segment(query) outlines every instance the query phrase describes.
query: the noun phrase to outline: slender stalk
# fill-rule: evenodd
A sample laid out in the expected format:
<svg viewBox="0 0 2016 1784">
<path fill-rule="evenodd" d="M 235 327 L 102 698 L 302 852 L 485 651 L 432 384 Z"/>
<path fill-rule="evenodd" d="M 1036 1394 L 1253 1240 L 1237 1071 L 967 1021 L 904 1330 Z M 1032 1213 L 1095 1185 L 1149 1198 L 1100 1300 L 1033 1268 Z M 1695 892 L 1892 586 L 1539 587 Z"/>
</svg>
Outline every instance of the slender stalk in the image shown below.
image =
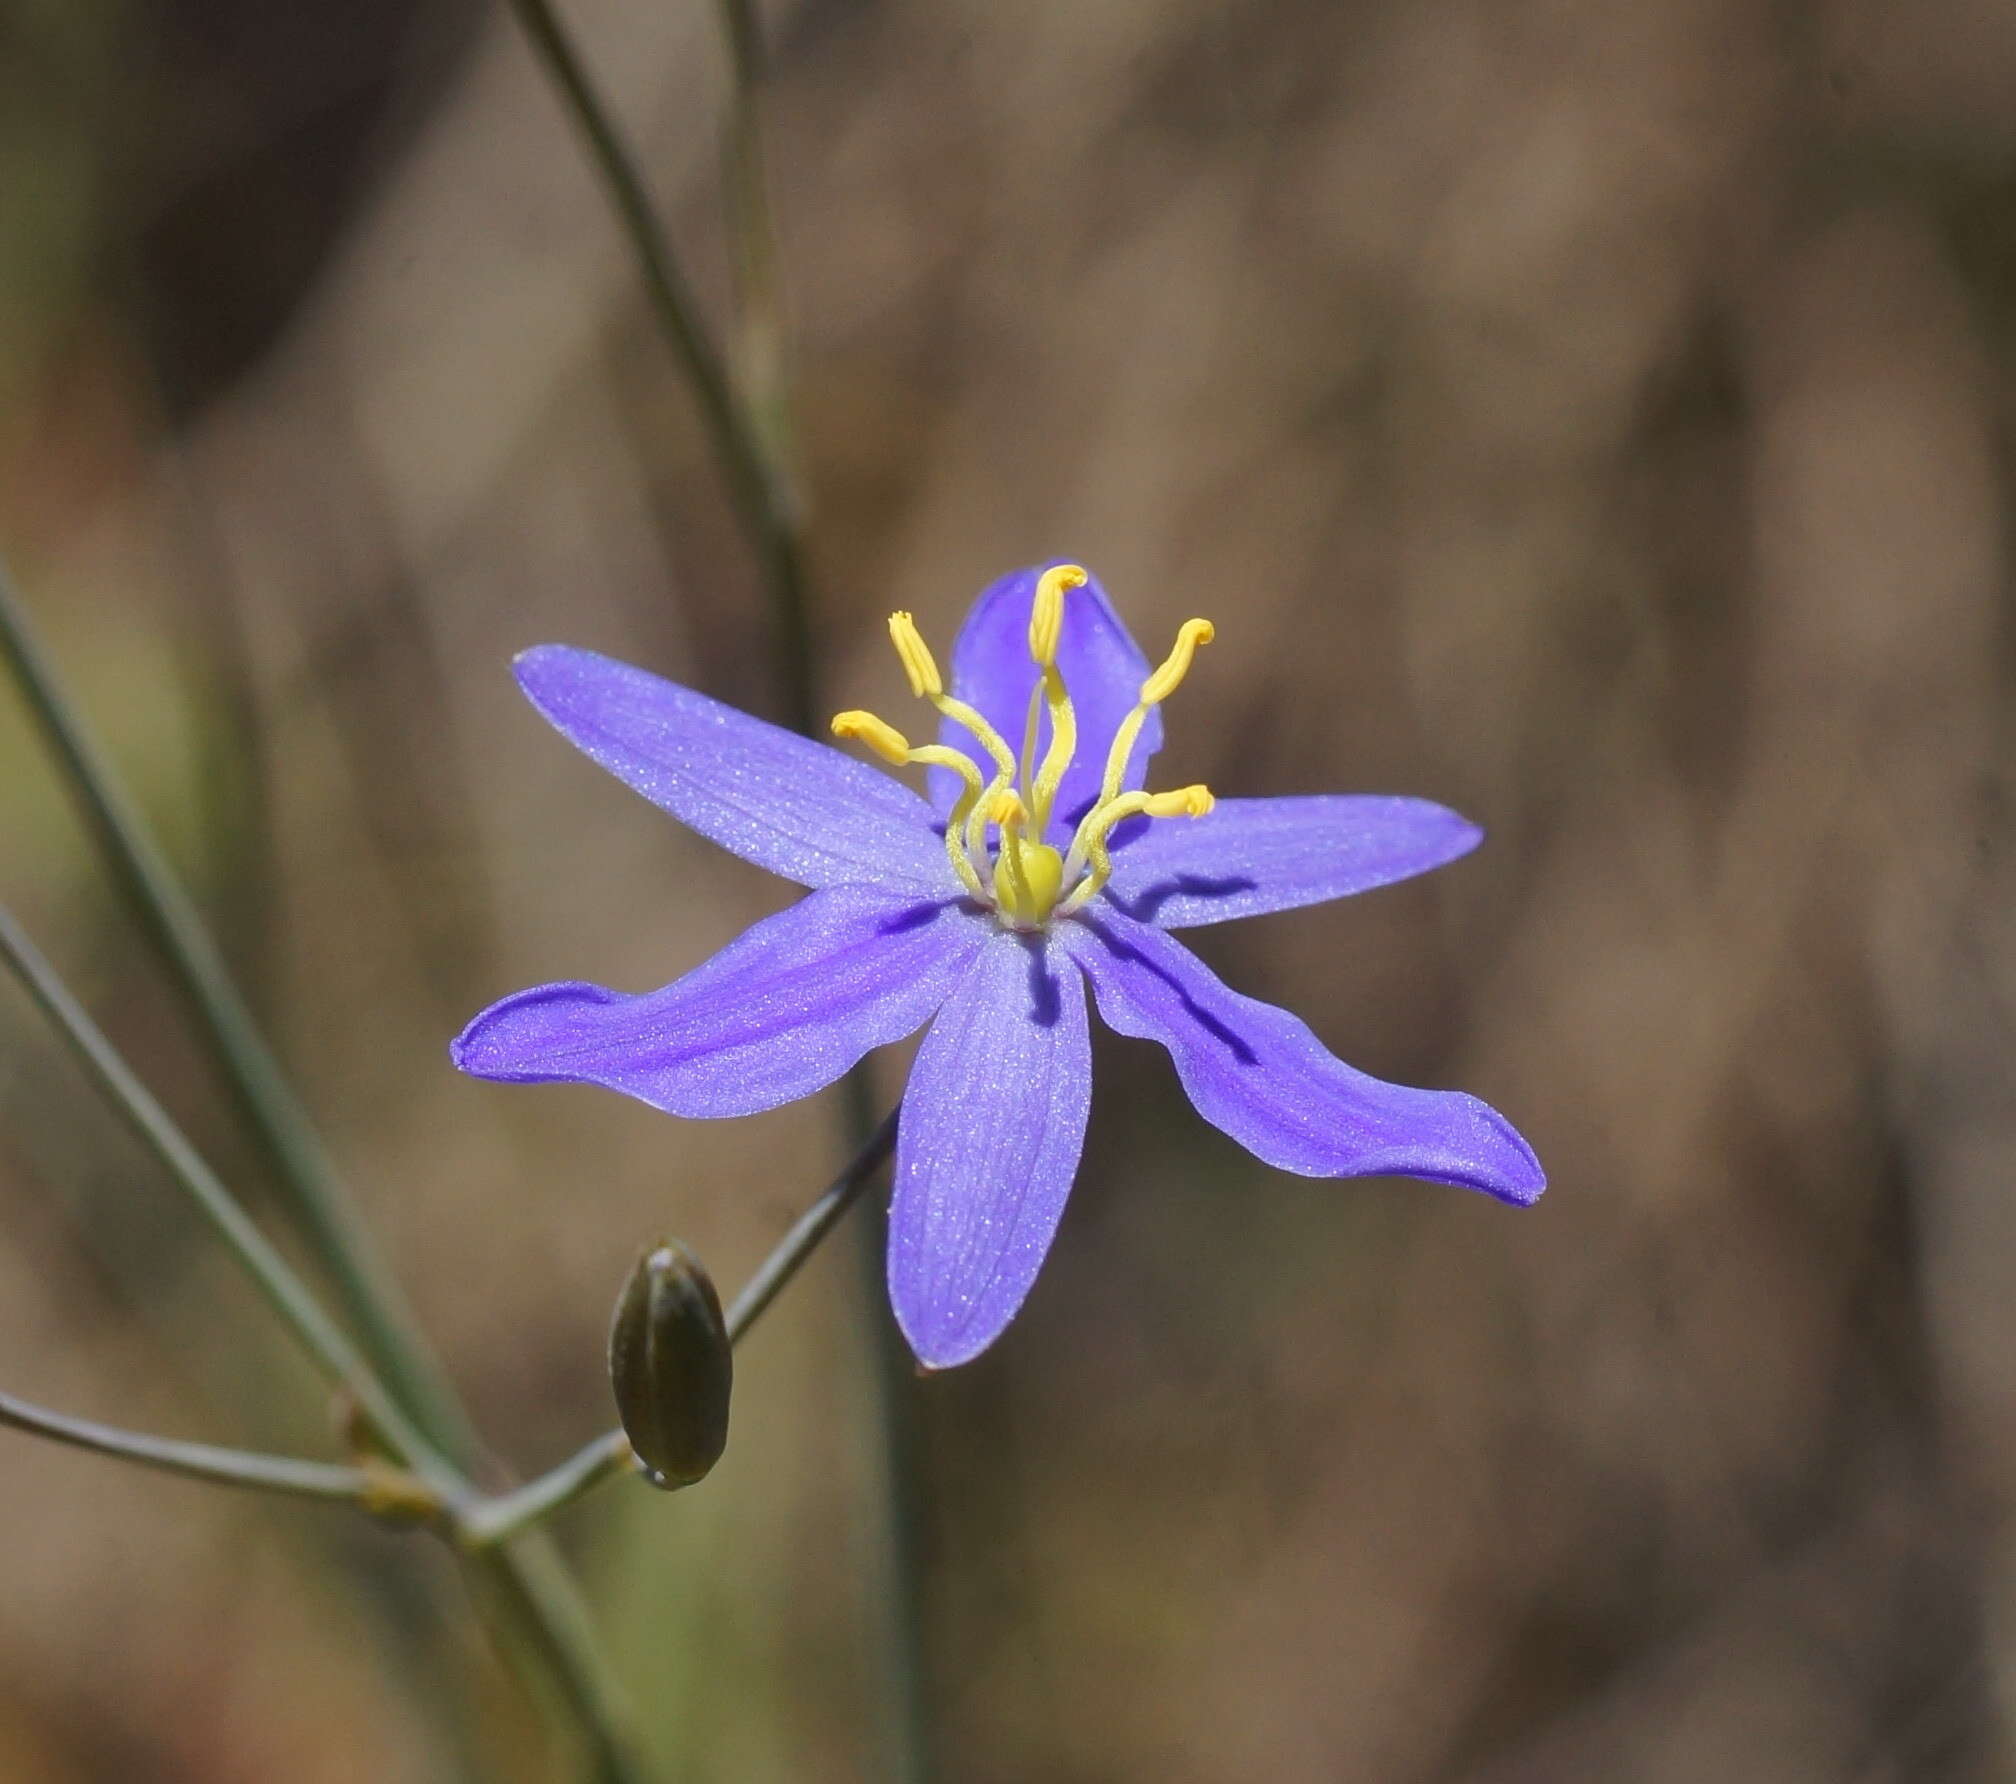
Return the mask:
<svg viewBox="0 0 2016 1784">
<path fill-rule="evenodd" d="M 466 1497 L 466 1485 L 443 1452 L 466 1457 L 476 1448 L 465 1417 L 420 1340 L 396 1291 L 377 1266 L 326 1155 L 233 986 L 196 912 L 60 688 L 0 564 L 0 649 L 69 778 L 117 876 L 139 908 L 201 1018 L 203 1030 L 247 1118 L 273 1157 L 307 1239 L 331 1277 L 383 1380 L 254 1225 L 5 912 L 0 909 L 0 950 L 106 1091 L 246 1267 L 282 1318 L 326 1369 L 349 1389 L 392 1449 L 447 1499 Z M 536 1675 L 565 1706 L 591 1746 L 599 1776 L 612 1784 L 638 1778 L 621 1730 L 625 1716 L 599 1670 L 575 1587 L 550 1551 L 536 1540 L 514 1549 L 494 1548 L 472 1559 Z"/>
<path fill-rule="evenodd" d="M 470 1557 L 476 1581 L 494 1605 L 525 1662 L 520 1669 L 534 1686 L 548 1688 L 585 1737 L 596 1784 L 646 1784 L 646 1776 L 628 1733 L 630 1714 L 603 1667 L 575 1581 L 541 1531 L 530 1531 L 520 1542 L 483 1549 Z"/>
<path fill-rule="evenodd" d="M 112 1046 L 4 907 L 0 907 L 0 955 L 63 1034 L 118 1110 L 171 1173 L 312 1356 L 350 1392 L 395 1453 L 412 1467 L 452 1516 L 469 1497 L 465 1483 L 370 1371 L 368 1365 Z M 475 1560 L 478 1571 L 515 1632 L 520 1647 L 568 1707 L 592 1747 L 600 1776 L 615 1784 L 637 1778 L 620 1732 L 625 1717 L 600 1673 L 573 1584 L 543 1545 L 512 1550 L 491 1548 Z"/>
<path fill-rule="evenodd" d="M 772 477 L 788 494 L 792 489 L 793 450 L 784 322 L 775 234 L 770 215 L 764 160 L 760 90 L 764 69 L 764 46 L 753 0 L 716 0 L 723 38 L 727 47 L 731 85 L 724 154 L 740 323 L 737 335 L 736 373 Z"/>
<path fill-rule="evenodd" d="M 886 1219 L 879 1217 L 860 1223 L 854 1234 L 871 1429 L 866 1458 L 870 1481 L 867 1501 L 877 1526 L 873 1533 L 880 1588 L 874 1599 L 880 1622 L 877 1644 L 885 1677 L 884 1738 L 890 1784 L 928 1784 L 934 1774 L 932 1718 L 925 1661 L 924 1574 L 920 1545 L 919 1462 L 912 1396 L 912 1365 L 902 1337 L 886 1314 Z M 865 1133 L 873 1120 L 872 1089 L 865 1067 L 857 1066 L 842 1085 L 841 1126 L 850 1137 Z M 884 1125 L 893 1148 L 893 1119 Z"/>
<path fill-rule="evenodd" d="M 724 1318 L 731 1343 L 740 1341 L 855 1201 L 893 1151 L 901 1111 L 891 1110 L 874 1129 L 850 1163 L 784 1235 L 735 1298 Z"/>
<path fill-rule="evenodd" d="M 338 1173 L 239 994 L 197 911 L 67 695 L 30 625 L 4 563 L 0 561 L 0 656 L 11 669 L 106 858 L 198 1016 L 202 1032 L 243 1115 L 271 1160 L 289 1212 L 327 1277 L 374 1370 L 431 1440 L 428 1447 L 465 1457 L 474 1451 L 473 1438 L 396 1285 L 382 1267 Z"/>
<path fill-rule="evenodd" d="M 875 1219 L 856 1232 L 873 1438 L 869 1500 L 880 1522 L 873 1566 L 881 1579 L 875 1596 L 885 1677 L 886 1745 L 893 1784 L 926 1784 L 933 1773 L 930 1710 L 924 1662 L 923 1579 L 918 1540 L 917 1446 L 910 1400 L 909 1361 L 900 1337 L 883 1313 L 885 1224 Z M 717 0 L 732 78 L 728 133 L 731 211 L 744 318 L 742 371 L 772 487 L 790 489 L 792 445 L 776 249 L 763 169 L 760 93 L 765 55 L 754 0 Z M 790 600 L 775 602 L 781 637 L 779 665 L 785 682 L 791 723 L 807 736 L 820 735 L 809 596 L 798 587 Z M 843 1087 L 840 1127 L 850 1147 L 894 1147 L 894 1115 L 875 1129 L 871 1081 L 864 1064 L 851 1071 Z M 785 510 L 796 527 L 796 504 Z"/>
<path fill-rule="evenodd" d="M 892 1110 L 878 1125 L 865 1146 L 784 1235 L 735 1298 L 723 1321 L 731 1344 L 739 1342 L 854 1203 L 892 1153 L 900 1111 Z M 457 1522 L 457 1539 L 467 1548 L 481 1548 L 517 1533 L 633 1466 L 635 1458 L 622 1429 L 600 1435 L 555 1468 L 514 1491 L 464 1508 Z"/>
<path fill-rule="evenodd" d="M 360 1468 L 268 1455 L 200 1443 L 163 1438 L 109 1426 L 49 1410 L 6 1394 L 0 1394 L 0 1424 L 162 1471 L 210 1482 L 320 1499 L 365 1503 L 380 1495 L 393 1480 L 411 1489 L 407 1502 L 416 1511 L 436 1503 L 424 1485 L 409 1475 L 385 1476 Z"/>
<path fill-rule="evenodd" d="M 445 1501 L 412 1476 L 252 1454 L 214 1446 L 148 1437 L 50 1412 L 0 1393 L 0 1425 L 12 1425 L 84 1447 L 196 1477 L 360 1503 L 382 1515 L 389 1508 L 443 1515 L 460 1547 L 475 1551 L 503 1542 L 635 1464 L 633 1452 L 621 1429 L 601 1434 L 560 1465 L 522 1487 L 495 1497 Z M 744 1337 L 857 1199 L 893 1151 L 899 1113 L 893 1110 L 878 1125 L 868 1143 L 784 1235 L 737 1296 L 724 1322 L 732 1344 Z M 11 919 L 0 909 L 0 948 L 8 948 Z"/>
<path fill-rule="evenodd" d="M 574 125 L 641 271 L 648 303 L 690 386 L 734 504 L 757 554 L 772 615 L 787 707 L 796 722 L 811 711 L 813 686 L 803 568 L 790 489 L 766 449 L 763 431 L 741 407 L 632 149 L 589 73 L 570 34 L 550 0 L 510 0 L 512 10 Z"/>
<path fill-rule="evenodd" d="M 466 1510 L 457 1523 L 456 1538 L 465 1548 L 478 1549 L 508 1538 L 590 1491 L 594 1486 L 634 1467 L 635 1458 L 625 1433 L 620 1428 L 598 1436 L 564 1462 L 516 1490 L 479 1502 Z"/>
<path fill-rule="evenodd" d="M 349 1391 L 386 1440 L 408 1459 L 438 1479 L 441 1460 L 401 1406 L 391 1399 L 360 1353 L 135 1074 L 12 915 L 0 905 L 0 957 L 65 1038 L 99 1088 L 166 1169 L 249 1274 L 270 1305 L 330 1378 Z"/>
<path fill-rule="evenodd" d="M 635 161 L 548 0 L 512 0 L 512 5 L 576 124 L 639 263 L 655 316 L 686 371 L 734 497 L 763 567 L 787 719 L 806 735 L 817 735 L 817 689 L 812 667 L 812 629 L 796 509 L 785 464 L 786 412 L 779 357 L 772 367 L 757 363 L 759 413 L 752 420 L 724 375 Z M 903 1364 L 880 1320 L 880 1263 L 863 1276 L 873 1334 L 870 1369 L 885 1522 L 879 1567 L 884 1577 L 882 1638 L 890 1673 L 892 1755 L 902 1784 L 919 1784 L 929 1776 L 929 1742 L 921 1656 L 921 1596 L 910 1482 L 915 1456 L 904 1407 Z M 720 0 L 730 53 L 736 114 L 730 124 L 741 269 L 756 276 L 765 302 L 774 262 L 766 207 L 762 199 L 756 96 L 761 42 L 749 0 Z M 849 1083 L 848 1128 L 857 1146 L 870 1137 L 866 1081 L 857 1068 Z M 768 1299 L 752 1304 L 751 1319 Z"/>
</svg>

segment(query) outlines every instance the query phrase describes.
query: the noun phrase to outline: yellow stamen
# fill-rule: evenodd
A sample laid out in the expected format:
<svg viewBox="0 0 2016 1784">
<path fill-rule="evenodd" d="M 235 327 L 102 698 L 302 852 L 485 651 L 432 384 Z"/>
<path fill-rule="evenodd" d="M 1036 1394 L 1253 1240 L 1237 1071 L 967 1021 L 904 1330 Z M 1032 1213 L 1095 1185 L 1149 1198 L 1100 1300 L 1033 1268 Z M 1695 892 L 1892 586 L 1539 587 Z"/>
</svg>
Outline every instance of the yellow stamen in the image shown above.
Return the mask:
<svg viewBox="0 0 2016 1784">
<path fill-rule="evenodd" d="M 914 694 L 929 701 L 945 717 L 966 727 L 996 764 L 1002 786 L 1013 782 L 1015 767 L 1013 753 L 988 720 L 969 704 L 946 695 L 939 667 L 908 612 L 899 611 L 889 615 L 888 630 Z"/>
<path fill-rule="evenodd" d="M 941 745 L 911 746 L 903 734 L 871 713 L 850 709 L 834 716 L 830 728 L 835 736 L 862 742 L 896 767 L 913 764 L 945 767 L 959 776 L 964 788 L 948 817 L 944 838 L 948 860 L 957 878 L 972 896 L 985 903 L 989 896 L 972 862 L 972 846 L 966 837 L 967 822 L 982 798 L 983 782 L 980 770 L 964 753 Z"/>
<path fill-rule="evenodd" d="M 1128 760 L 1148 712 L 1174 692 L 1188 674 L 1196 649 L 1214 639 L 1216 630 L 1210 621 L 1196 617 L 1183 623 L 1168 657 L 1142 684 L 1136 705 L 1117 728 L 1109 753 L 1102 782 L 1101 803 L 1109 802 L 1118 795 Z"/>
<path fill-rule="evenodd" d="M 971 705 L 948 696 L 936 661 L 907 611 L 890 615 L 889 633 L 914 694 L 930 702 L 943 718 L 970 732 L 995 766 L 991 780 L 964 751 L 940 744 L 919 746 L 874 714 L 850 709 L 831 720 L 834 735 L 859 741 L 887 762 L 944 767 L 963 784 L 944 829 L 948 860 L 965 890 L 1016 929 L 1034 928 L 1080 909 L 1103 889 L 1114 871 L 1108 844 L 1113 829 L 1132 816 L 1201 818 L 1213 809 L 1213 795 L 1201 784 L 1154 794 L 1119 790 L 1147 715 L 1184 682 L 1198 648 L 1214 639 L 1214 627 L 1202 618 L 1184 622 L 1166 659 L 1141 684 L 1136 704 L 1118 726 L 1105 766 L 1101 795 L 1080 822 L 1066 854 L 1042 840 L 1078 742 L 1075 711 L 1056 659 L 1061 641 L 1064 594 L 1090 580 L 1078 565 L 1057 565 L 1041 574 L 1032 603 L 1028 646 L 1041 674 L 1031 692 L 1020 762 L 988 720 Z M 1047 711 L 1050 736 L 1039 767 L 1035 762 L 1040 723 Z M 991 863 L 986 833 L 991 822 L 999 831 Z"/>
<path fill-rule="evenodd" d="M 1071 915 L 1102 889 L 1113 872 L 1106 841 L 1112 829 L 1127 818 L 1138 814 L 1153 817 L 1186 816 L 1196 818 L 1209 814 L 1216 802 L 1208 787 L 1199 784 L 1161 793 L 1127 792 L 1102 803 L 1085 817 L 1062 865 L 1065 879 L 1089 862 L 1089 870 L 1058 909 L 1058 915 Z"/>
<path fill-rule="evenodd" d="M 1052 567 L 1041 575 L 1032 603 L 1028 639 L 1031 656 L 1042 672 L 1029 700 L 1020 770 L 1034 831 L 1039 837 L 1048 824 L 1057 789 L 1076 751 L 1075 713 L 1056 663 L 1063 621 L 1063 597 L 1069 590 L 1085 586 L 1090 578 L 1080 566 L 1067 564 Z M 1039 771 L 1034 762 L 1039 712 L 1047 706 L 1052 734 Z"/>
<path fill-rule="evenodd" d="M 908 677 L 913 694 L 918 697 L 935 699 L 944 693 L 943 681 L 933 655 L 916 627 L 912 613 L 899 611 L 890 615 L 888 625 L 890 636 Z"/>
<path fill-rule="evenodd" d="M 1043 668 L 1054 667 L 1061 638 L 1064 593 L 1068 590 L 1083 587 L 1089 580 L 1087 572 L 1076 564 L 1063 564 L 1045 570 L 1039 579 L 1032 606 L 1028 638 L 1032 659 Z"/>
<path fill-rule="evenodd" d="M 891 613 L 888 623 L 889 633 L 914 694 L 931 702 L 941 715 L 967 728 L 996 765 L 995 775 L 970 808 L 961 805 L 959 821 L 968 826 L 964 841 L 969 857 L 980 854 L 986 802 L 996 791 L 1014 783 L 1016 762 L 1005 741 L 982 714 L 968 704 L 945 695 L 941 671 L 907 610 Z"/>
</svg>

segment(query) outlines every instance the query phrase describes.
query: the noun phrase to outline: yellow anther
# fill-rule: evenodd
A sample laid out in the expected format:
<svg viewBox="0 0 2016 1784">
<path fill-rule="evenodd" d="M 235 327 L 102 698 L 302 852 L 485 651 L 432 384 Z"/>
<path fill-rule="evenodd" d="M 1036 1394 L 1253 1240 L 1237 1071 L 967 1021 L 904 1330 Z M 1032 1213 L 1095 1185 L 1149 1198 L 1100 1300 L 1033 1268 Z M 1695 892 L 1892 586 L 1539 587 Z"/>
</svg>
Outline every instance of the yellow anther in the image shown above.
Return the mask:
<svg viewBox="0 0 2016 1784">
<path fill-rule="evenodd" d="M 1054 666 L 1060 642 L 1063 617 L 1063 598 L 1065 591 L 1085 586 L 1089 579 L 1087 572 L 1076 564 L 1065 564 L 1049 568 L 1040 576 L 1032 606 L 1028 638 L 1030 652 L 1035 662 L 1045 668 Z"/>
<path fill-rule="evenodd" d="M 989 820 L 1004 829 L 1023 823 L 1026 819 L 1026 810 L 1020 796 L 1012 789 L 1005 789 L 994 794 L 987 803 L 987 816 Z"/>
<path fill-rule="evenodd" d="M 1184 622 L 1168 657 L 1142 685 L 1138 699 L 1143 706 L 1153 706 L 1167 699 L 1181 683 L 1189 671 L 1196 649 L 1213 641 L 1216 630 L 1210 621 L 1198 617 Z"/>
<path fill-rule="evenodd" d="M 1141 809 L 1144 814 L 1153 817 L 1185 816 L 1196 818 L 1208 815 L 1215 805 L 1215 799 L 1207 786 L 1195 784 L 1184 788 L 1147 796 Z"/>
<path fill-rule="evenodd" d="M 888 622 L 889 633 L 909 680 L 914 696 L 935 699 L 943 695 L 944 685 L 935 659 L 916 626 L 912 614 L 906 611 L 892 613 Z"/>
<path fill-rule="evenodd" d="M 911 745 L 902 733 L 871 713 L 859 710 L 848 710 L 835 715 L 830 726 L 833 736 L 861 742 L 894 766 L 905 766 L 912 760 Z"/>
</svg>

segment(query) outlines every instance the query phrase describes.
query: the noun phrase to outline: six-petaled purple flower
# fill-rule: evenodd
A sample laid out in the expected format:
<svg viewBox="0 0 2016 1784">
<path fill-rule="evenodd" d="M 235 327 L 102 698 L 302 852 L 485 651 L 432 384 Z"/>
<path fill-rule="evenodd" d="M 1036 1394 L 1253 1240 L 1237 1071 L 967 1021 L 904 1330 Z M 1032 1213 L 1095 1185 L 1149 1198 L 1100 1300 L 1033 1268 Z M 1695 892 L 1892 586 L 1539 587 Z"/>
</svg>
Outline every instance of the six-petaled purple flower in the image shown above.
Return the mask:
<svg viewBox="0 0 2016 1784">
<path fill-rule="evenodd" d="M 1091 1090 L 1086 982 L 1108 1027 L 1164 1045 L 1197 1112 L 1270 1165 L 1309 1176 L 1415 1175 L 1530 1204 L 1545 1184 L 1533 1152 L 1504 1118 L 1471 1096 L 1385 1084 L 1338 1061 L 1293 1014 L 1232 992 L 1170 931 L 1347 896 L 1440 866 L 1474 847 L 1481 832 L 1441 805 L 1404 797 L 1314 796 L 1215 801 L 1204 787 L 1142 791 L 1161 733 L 1160 710 L 1212 628 L 1190 620 L 1163 665 L 1151 668 L 1095 583 L 1073 565 L 1006 576 L 980 596 L 955 646 L 950 691 L 908 613 L 891 616 L 890 631 L 913 690 L 939 713 L 939 742 L 919 747 L 870 713 L 841 713 L 832 727 L 891 762 L 928 768 L 928 800 L 870 766 L 637 669 L 579 649 L 541 646 L 517 660 L 519 681 L 544 717 L 591 758 L 704 836 L 812 892 L 668 987 L 637 996 L 569 982 L 522 991 L 478 1015 L 453 1046 L 461 1069 L 492 1080 L 595 1082 L 687 1118 L 747 1115 L 815 1092 L 871 1050 L 929 1025 L 902 1099 L 887 1271 L 894 1312 L 917 1357 L 930 1368 L 967 1362 L 996 1338 L 1019 1309 L 1049 1248 L 1079 1161 Z"/>
</svg>

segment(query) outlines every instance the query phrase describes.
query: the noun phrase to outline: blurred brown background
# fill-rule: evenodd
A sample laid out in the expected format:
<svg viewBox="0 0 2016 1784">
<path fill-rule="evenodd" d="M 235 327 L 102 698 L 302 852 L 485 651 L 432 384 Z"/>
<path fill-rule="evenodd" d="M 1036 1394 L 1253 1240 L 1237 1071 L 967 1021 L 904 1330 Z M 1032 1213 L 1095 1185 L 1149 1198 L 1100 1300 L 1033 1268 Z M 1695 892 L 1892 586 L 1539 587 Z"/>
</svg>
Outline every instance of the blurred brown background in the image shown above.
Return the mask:
<svg viewBox="0 0 2016 1784">
<path fill-rule="evenodd" d="M 827 697 L 899 708 L 880 615 L 908 605 L 941 647 L 985 580 L 1053 553 L 1090 563 L 1151 651 L 1191 612 L 1220 633 L 1171 711 L 1169 774 L 1239 793 L 1363 789 L 1440 797 L 1489 827 L 1485 850 L 1425 882 L 1197 938 L 1240 988 L 1293 1004 L 1359 1066 L 1487 1095 L 1534 1139 L 1554 1187 L 1529 1215 L 1422 1184 L 1318 1184 L 1269 1173 L 1191 1116 L 1159 1051 L 1109 1043 L 1079 1192 L 1027 1313 L 987 1359 L 919 1386 L 930 1664 L 949 1781 L 1989 1780 L 2010 1775 L 2016 1316 L 2007 523 L 2016 293 L 2016 12 L 1991 0 L 1270 0 L 1001 5 L 819 0 L 776 12 L 770 153 L 789 281 Z M 835 1162 L 830 1109 L 682 1125 L 597 1091 L 478 1086 L 448 1069 L 446 1038 L 490 997 L 546 977 L 660 984 L 789 894 L 676 829 L 549 734 L 513 691 L 508 653 L 546 638 L 602 647 L 761 711 L 778 705 L 752 569 L 606 210 L 509 20 L 468 0 L 292 8 L 232 0 L 17 0 L 0 12 L 0 537 L 58 656 L 193 880 L 501 1455 L 540 1467 L 608 1421 L 602 1322 L 637 1248 L 674 1230 L 737 1284 Z M 0 1780 L 528 1780 L 554 1774 L 439 1555 L 330 1511 L 234 1498 L 0 1437 Z M 625 1483 L 563 1520 L 670 1780 L 870 1781 L 860 1325 L 837 1248 L 744 1350 L 730 1456 L 704 1487 L 669 1500 Z M 0 994 L 0 1384 L 67 1409 L 184 1434 L 326 1454 L 326 1417 L 310 1380 L 16 994 Z M 109 892 L 11 698 L 0 700 L 0 886 L 219 1161 L 258 1184 L 149 955 Z M 570 10 L 718 307 L 722 61 L 705 6 L 580 0 Z"/>
</svg>

